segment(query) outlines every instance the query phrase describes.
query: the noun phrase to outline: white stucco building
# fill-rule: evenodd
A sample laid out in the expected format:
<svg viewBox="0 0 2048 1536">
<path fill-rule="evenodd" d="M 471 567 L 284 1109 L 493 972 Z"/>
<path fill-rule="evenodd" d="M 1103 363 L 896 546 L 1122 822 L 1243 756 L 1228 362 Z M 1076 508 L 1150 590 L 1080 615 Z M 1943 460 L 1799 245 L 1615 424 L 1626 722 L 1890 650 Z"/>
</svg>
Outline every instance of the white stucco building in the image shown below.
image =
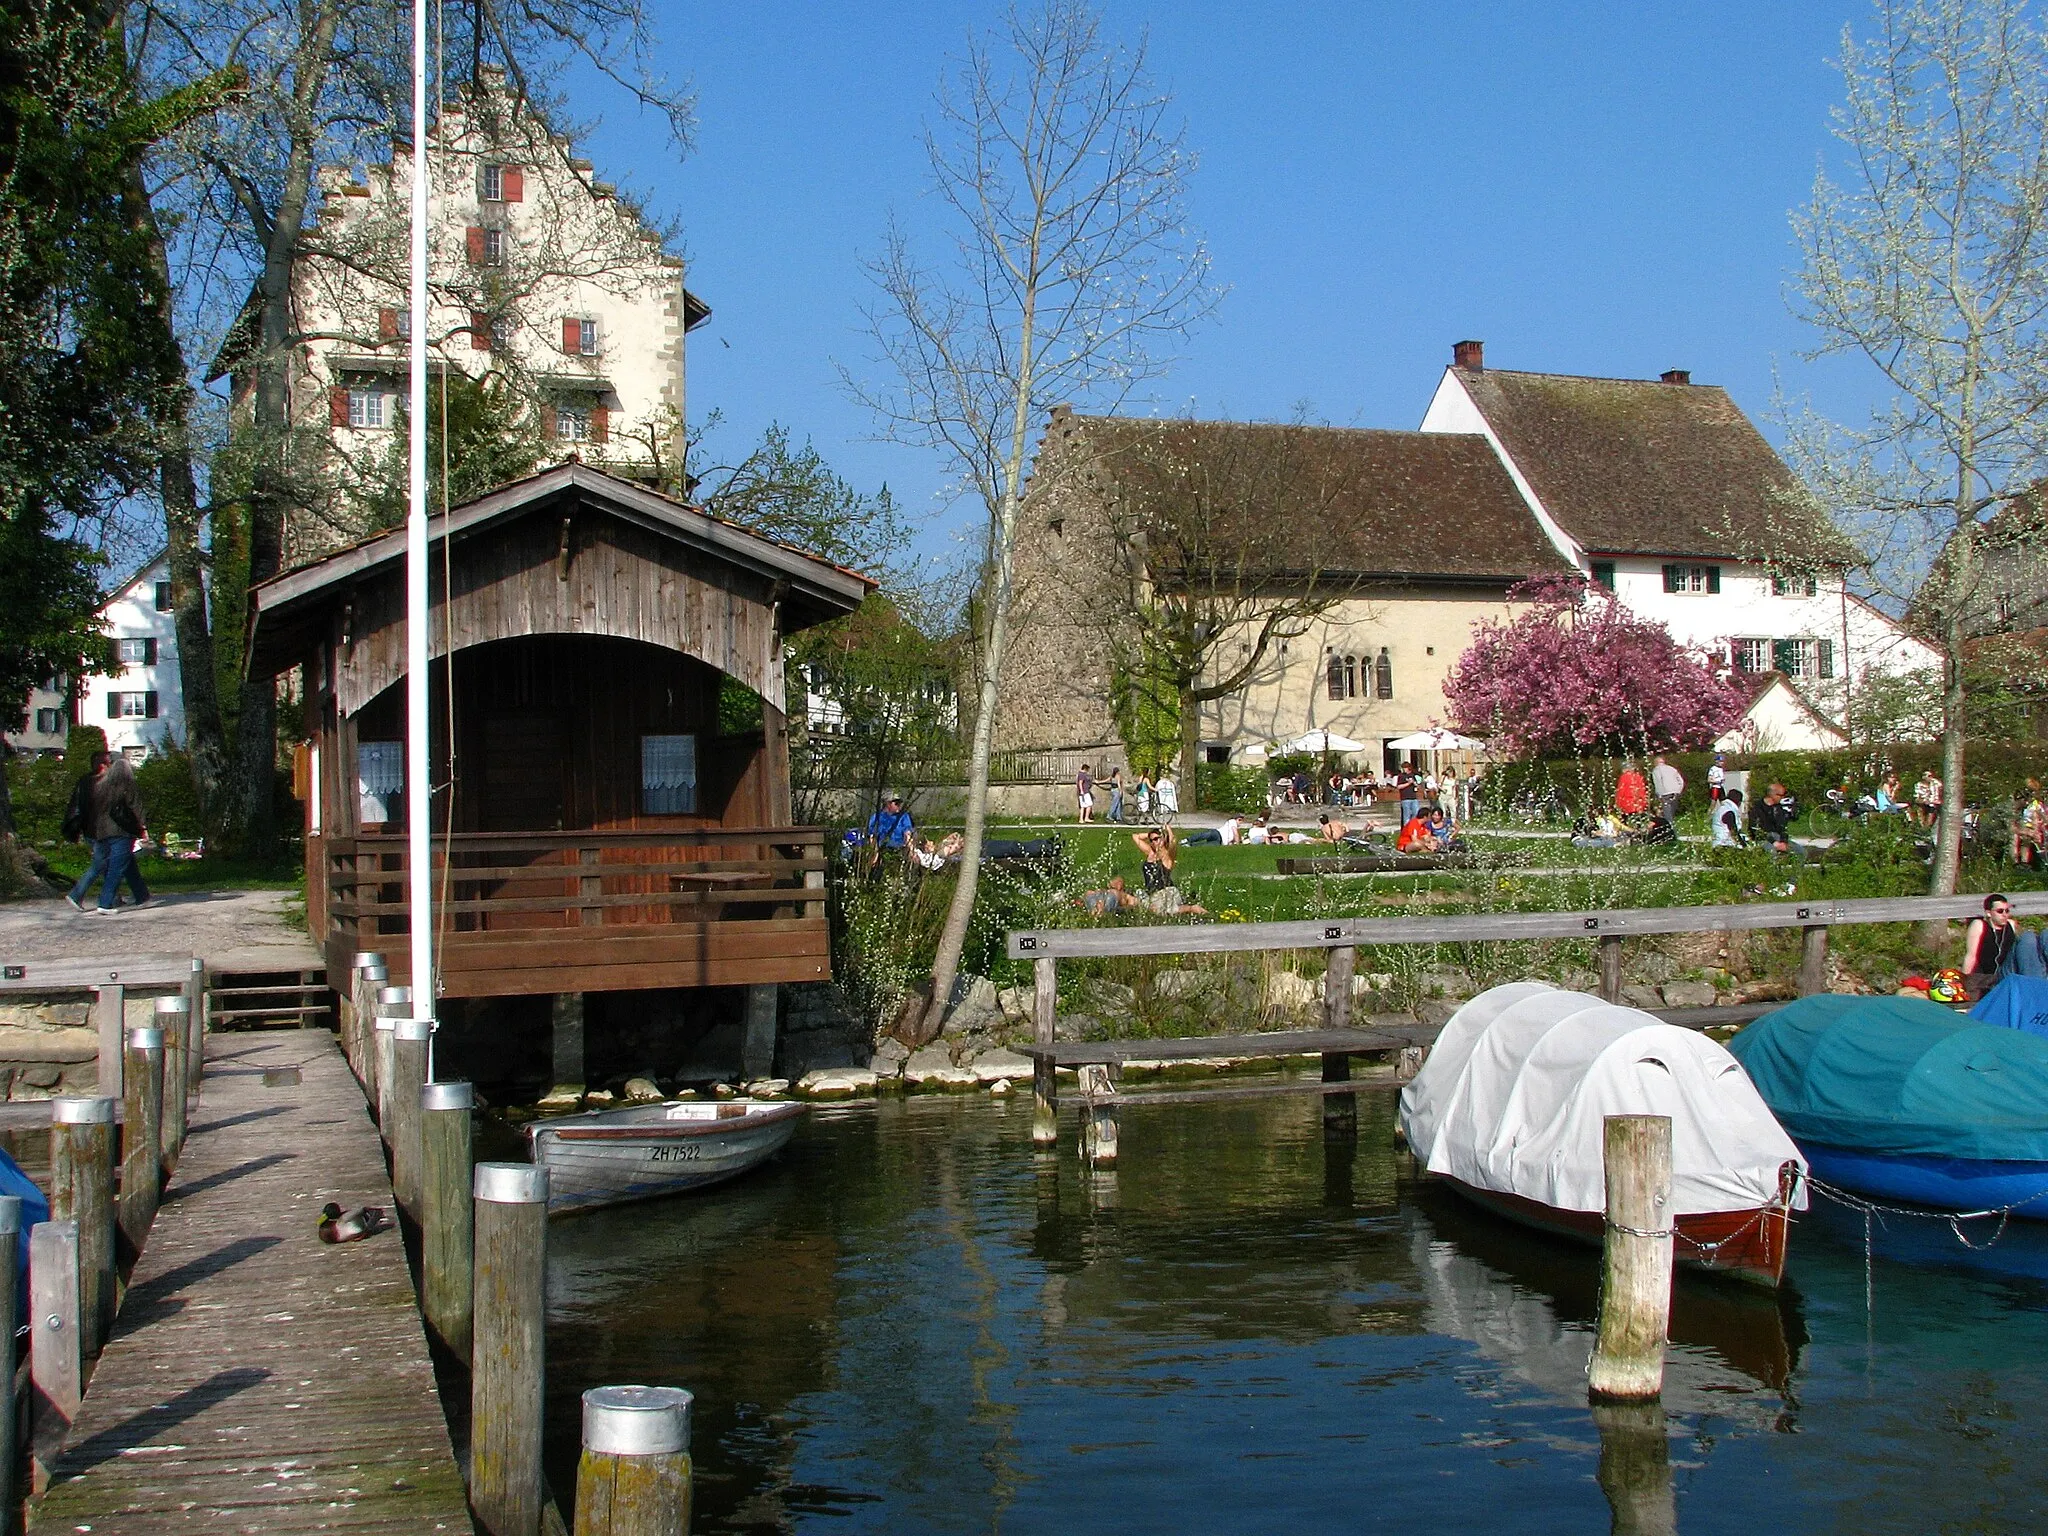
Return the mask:
<svg viewBox="0 0 2048 1536">
<path fill-rule="evenodd" d="M 430 376 L 452 369 L 502 392 L 493 407 L 538 433 L 543 464 L 576 457 L 628 476 L 671 481 L 681 473 L 685 408 L 685 334 L 710 313 L 684 286 L 684 264 L 633 204 L 595 176 L 592 166 L 495 83 L 486 93 L 444 109 L 430 153 Z M 329 439 L 339 495 L 331 517 L 299 519 L 287 533 L 287 563 L 308 558 L 365 530 L 349 526 L 349 505 L 390 486 L 407 409 L 409 204 L 414 160 L 411 145 L 399 142 L 385 164 L 323 171 L 316 225 L 295 275 L 299 350 L 293 388 L 293 418 Z"/>
<path fill-rule="evenodd" d="M 1840 721 L 1853 680 L 1870 672 L 1892 675 L 1939 665 L 1939 654 L 1847 588 L 1844 577 L 1853 552 L 1724 389 L 1692 383 L 1688 372 L 1672 369 L 1656 380 L 1606 379 L 1488 369 L 1479 341 L 1459 342 L 1420 425 L 1423 432 L 1478 433 L 1490 442 L 1546 536 L 1571 565 L 1610 588 L 1635 613 L 1664 624 L 1680 642 L 1724 656 L 1737 671 L 1760 677 L 1779 672 L 1796 684 L 1807 705 Z"/>
</svg>

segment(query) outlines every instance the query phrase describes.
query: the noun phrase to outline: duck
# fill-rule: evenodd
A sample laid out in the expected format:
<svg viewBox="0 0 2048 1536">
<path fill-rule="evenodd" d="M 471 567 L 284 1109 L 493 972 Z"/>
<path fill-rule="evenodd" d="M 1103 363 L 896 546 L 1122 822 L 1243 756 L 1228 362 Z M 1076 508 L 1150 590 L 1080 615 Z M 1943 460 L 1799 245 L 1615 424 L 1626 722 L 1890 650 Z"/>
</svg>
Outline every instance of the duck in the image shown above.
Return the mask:
<svg viewBox="0 0 2048 1536">
<path fill-rule="evenodd" d="M 366 1206 L 353 1213 L 345 1213 L 339 1204 L 330 1201 L 321 1209 L 318 1236 L 324 1243 L 335 1244 L 360 1240 L 387 1229 L 392 1224 L 386 1208 Z"/>
</svg>

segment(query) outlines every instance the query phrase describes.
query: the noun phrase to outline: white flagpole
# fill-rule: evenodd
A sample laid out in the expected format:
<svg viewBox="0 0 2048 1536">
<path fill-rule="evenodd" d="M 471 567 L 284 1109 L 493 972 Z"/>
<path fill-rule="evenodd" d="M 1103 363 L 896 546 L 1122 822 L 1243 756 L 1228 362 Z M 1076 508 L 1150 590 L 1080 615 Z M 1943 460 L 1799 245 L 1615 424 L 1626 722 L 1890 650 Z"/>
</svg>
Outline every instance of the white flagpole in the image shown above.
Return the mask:
<svg viewBox="0 0 2048 1536">
<path fill-rule="evenodd" d="M 429 666 L 429 562 L 427 472 L 428 375 L 426 345 L 429 300 L 427 278 L 429 183 L 428 144 L 427 0 L 414 0 L 411 204 L 407 564 L 407 767 L 411 984 L 414 1019 L 433 1020 L 436 997 L 432 909 Z"/>
</svg>

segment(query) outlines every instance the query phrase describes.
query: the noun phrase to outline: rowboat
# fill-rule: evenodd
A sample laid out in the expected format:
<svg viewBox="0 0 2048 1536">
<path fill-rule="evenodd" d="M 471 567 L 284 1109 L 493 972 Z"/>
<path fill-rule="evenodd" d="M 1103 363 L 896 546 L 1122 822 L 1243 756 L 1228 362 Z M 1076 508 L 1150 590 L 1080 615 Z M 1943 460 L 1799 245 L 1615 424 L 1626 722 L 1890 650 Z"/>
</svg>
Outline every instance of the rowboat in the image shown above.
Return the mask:
<svg viewBox="0 0 2048 1536">
<path fill-rule="evenodd" d="M 1421 1072 L 1402 1093 L 1401 1126 L 1409 1145 L 1428 1173 L 1477 1206 L 1529 1227 L 1598 1245 L 1605 1236 L 1604 1118 L 1613 1115 L 1668 1115 L 1673 1126 L 1672 1210 L 1675 1260 L 1683 1266 L 1775 1287 L 1783 1276 L 1790 1211 L 1805 1208 L 1804 1159 L 1729 1052 L 1704 1036 L 1586 994 L 1525 982 L 1494 988 L 1464 1004 L 1445 1026 Z"/>
<path fill-rule="evenodd" d="M 2048 1220 L 2048 1038 L 2014 1022 L 1984 1023 L 1920 998 L 1822 995 L 1803 998 L 1758 1020 L 1735 1037 L 1730 1048 L 1804 1153 L 1817 1180 L 1870 1200 L 1907 1203 L 1947 1213 L 1985 1212 Z"/>
<path fill-rule="evenodd" d="M 533 1162 L 549 1170 L 548 1209 L 552 1215 L 697 1190 L 742 1175 L 775 1155 L 789 1142 L 806 1107 L 799 1103 L 736 1099 L 722 1102 L 670 1102 L 580 1114 L 531 1124 L 526 1130 Z"/>
</svg>

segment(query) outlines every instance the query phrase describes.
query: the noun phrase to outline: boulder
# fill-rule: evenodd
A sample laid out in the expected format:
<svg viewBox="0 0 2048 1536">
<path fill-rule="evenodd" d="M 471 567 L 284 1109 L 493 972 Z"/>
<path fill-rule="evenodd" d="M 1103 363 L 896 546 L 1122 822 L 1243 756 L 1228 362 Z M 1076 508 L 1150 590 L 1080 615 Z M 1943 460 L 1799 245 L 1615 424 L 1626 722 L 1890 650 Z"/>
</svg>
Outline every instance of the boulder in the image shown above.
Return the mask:
<svg viewBox="0 0 2048 1536">
<path fill-rule="evenodd" d="M 1673 981 L 1662 987 L 1664 1005 L 1673 1008 L 1706 1007 L 1715 1005 L 1717 998 L 1713 984 L 1703 981 Z"/>
<path fill-rule="evenodd" d="M 664 1096 L 656 1083 L 649 1076 L 637 1076 L 630 1079 L 624 1084 L 623 1095 L 629 1103 L 642 1103 L 661 1101 Z"/>
<path fill-rule="evenodd" d="M 989 1086 L 990 1096 L 1001 1097 L 1010 1095 L 1013 1091 L 1013 1085 L 1009 1079 L 1005 1078 L 996 1081 Z"/>
<path fill-rule="evenodd" d="M 999 990 L 997 994 L 998 1008 L 1004 1019 L 1013 1024 L 1028 1024 L 1034 1019 L 1036 995 L 1035 987 L 1010 987 Z"/>
<path fill-rule="evenodd" d="M 969 1063 L 979 1083 L 985 1084 L 1031 1077 L 1034 1070 L 1034 1062 L 1029 1058 L 1007 1049 L 997 1048 L 980 1053 Z"/>
<path fill-rule="evenodd" d="M 1627 1006 L 1644 1010 L 1653 1011 L 1665 1005 L 1656 987 L 1638 983 L 1627 983 L 1621 988 L 1621 1001 Z"/>
<path fill-rule="evenodd" d="M 1092 1038 L 1102 1029 L 1099 1021 L 1091 1015 L 1076 1013 L 1056 1016 L 1054 1036 L 1056 1042 L 1081 1042 Z"/>
<path fill-rule="evenodd" d="M 1477 990 L 1470 974 L 1462 969 L 1453 967 L 1443 967 L 1426 972 L 1420 980 L 1425 993 L 1458 999 L 1469 998 Z"/>
<path fill-rule="evenodd" d="M 1416 1007 L 1416 1016 L 1423 1024 L 1439 1028 L 1450 1020 L 1461 1005 L 1458 1001 L 1446 998 L 1423 999 Z"/>
<path fill-rule="evenodd" d="M 10 1024 L 0 1027 L 0 1062 L 69 1063 L 97 1059 L 98 1041 L 97 1031 L 89 1027 L 39 1027 Z"/>
<path fill-rule="evenodd" d="M 583 1099 L 583 1085 L 579 1084 L 554 1085 L 537 1103 L 535 1107 L 543 1111 L 558 1112 L 574 1110 L 580 1107 Z"/>
<path fill-rule="evenodd" d="M 811 1072 L 795 1084 L 794 1092 L 798 1098 L 820 1100 L 841 1099 L 871 1095 L 877 1090 L 878 1078 L 876 1072 L 854 1068 L 834 1068 Z"/>
<path fill-rule="evenodd" d="M 1265 987 L 1265 1006 L 1276 1011 L 1295 1012 L 1310 1010 L 1318 1004 L 1320 991 L 1318 982 L 1293 971 L 1274 971 L 1267 979 Z"/>
<path fill-rule="evenodd" d="M 1092 978 L 1083 983 L 1082 994 L 1091 1012 L 1116 1018 L 1129 1018 L 1136 1010 L 1136 993 L 1132 987 L 1098 978 Z"/>
<path fill-rule="evenodd" d="M 1211 973 L 1197 970 L 1175 969 L 1159 971 L 1152 979 L 1152 991 L 1154 996 L 1161 999 L 1173 999 L 1209 990 L 1218 980 Z"/>
<path fill-rule="evenodd" d="M 883 1070 L 874 1063 L 888 1062 L 898 1067 L 912 1054 L 910 1048 L 894 1038 L 885 1037 L 877 1043 L 872 1054 L 871 1065 L 876 1070 Z"/>
<path fill-rule="evenodd" d="M 982 1084 L 979 1076 L 972 1069 L 951 1066 L 918 1068 L 906 1066 L 905 1085 L 917 1090 L 956 1092 L 978 1088 Z"/>
<path fill-rule="evenodd" d="M 1652 984 L 1661 984 L 1672 980 L 1678 975 L 1679 965 L 1671 956 L 1650 949 L 1639 954 L 1634 959 L 1633 968 L 1638 975 Z"/>
<path fill-rule="evenodd" d="M 790 1080 L 786 1078 L 766 1078 L 755 1080 L 745 1085 L 746 1096 L 758 1099 L 769 1099 L 781 1097 L 787 1094 L 791 1085 Z"/>
<path fill-rule="evenodd" d="M 987 978 L 963 975 L 956 981 L 953 1005 L 946 1017 L 943 1027 L 944 1034 L 953 1035 L 984 1028 L 1000 1017 L 997 989 Z"/>
<path fill-rule="evenodd" d="M 610 1090 L 594 1090 L 585 1095 L 584 1102 L 586 1108 L 593 1109 L 609 1108 L 615 1101 L 615 1096 Z"/>
</svg>

